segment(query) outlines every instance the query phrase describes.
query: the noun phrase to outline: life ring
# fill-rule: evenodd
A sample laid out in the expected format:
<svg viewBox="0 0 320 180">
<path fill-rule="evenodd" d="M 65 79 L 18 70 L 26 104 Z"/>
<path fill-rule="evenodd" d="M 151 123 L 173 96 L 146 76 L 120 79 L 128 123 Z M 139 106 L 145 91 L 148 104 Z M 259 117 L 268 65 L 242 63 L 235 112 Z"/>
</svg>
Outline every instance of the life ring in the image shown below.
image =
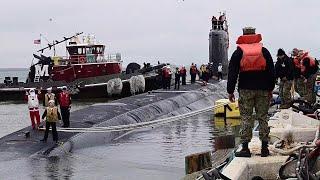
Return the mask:
<svg viewBox="0 0 320 180">
<path fill-rule="evenodd" d="M 86 60 L 85 57 L 81 57 L 80 56 L 79 61 L 81 64 L 85 63 Z"/>
</svg>

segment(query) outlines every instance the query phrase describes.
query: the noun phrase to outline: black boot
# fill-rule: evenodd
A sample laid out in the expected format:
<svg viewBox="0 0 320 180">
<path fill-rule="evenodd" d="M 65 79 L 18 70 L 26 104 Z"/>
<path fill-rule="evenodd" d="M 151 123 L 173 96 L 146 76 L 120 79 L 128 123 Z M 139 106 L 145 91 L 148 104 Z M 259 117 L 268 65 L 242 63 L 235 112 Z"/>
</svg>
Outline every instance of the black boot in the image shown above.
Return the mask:
<svg viewBox="0 0 320 180">
<path fill-rule="evenodd" d="M 268 141 L 262 141 L 261 156 L 262 157 L 266 157 L 270 155 L 270 153 L 268 149 Z"/>
<path fill-rule="evenodd" d="M 243 144 L 242 142 L 242 148 L 239 152 L 235 152 L 235 156 L 238 157 L 251 157 L 251 153 L 248 147 L 248 142 L 244 142 Z"/>
</svg>

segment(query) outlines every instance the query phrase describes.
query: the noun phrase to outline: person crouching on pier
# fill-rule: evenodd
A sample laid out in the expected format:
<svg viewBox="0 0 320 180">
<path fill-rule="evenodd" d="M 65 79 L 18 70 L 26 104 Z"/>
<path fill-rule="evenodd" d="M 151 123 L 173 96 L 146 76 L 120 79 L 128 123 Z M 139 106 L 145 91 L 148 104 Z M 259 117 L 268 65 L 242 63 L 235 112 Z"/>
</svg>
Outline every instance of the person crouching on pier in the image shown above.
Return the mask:
<svg viewBox="0 0 320 180">
<path fill-rule="evenodd" d="M 48 137 L 50 125 L 52 128 L 53 141 L 58 142 L 58 134 L 56 128 L 56 122 L 58 122 L 58 120 L 61 120 L 61 116 L 58 110 L 57 106 L 55 106 L 55 101 L 53 100 L 49 100 L 48 105 L 48 107 L 46 107 L 45 111 L 42 116 L 42 119 L 46 118 L 46 128 L 44 138 L 40 141 L 45 142 L 46 142 Z"/>
<path fill-rule="evenodd" d="M 37 129 L 40 124 L 40 120 L 39 105 L 39 94 L 37 94 L 35 93 L 35 89 L 30 89 L 29 92 L 26 92 L 26 97 L 28 104 L 29 111 L 30 117 L 31 122 L 32 126 L 33 129 Z M 36 124 L 35 122 L 36 119 Z M 39 92 L 40 94 L 40 91 Z"/>
<path fill-rule="evenodd" d="M 63 126 L 62 127 L 66 128 L 70 126 L 70 121 L 69 121 L 71 105 L 71 97 L 67 90 L 67 87 L 65 86 L 62 87 L 62 91 L 59 95 L 59 101 L 61 113 L 63 122 Z"/>
</svg>

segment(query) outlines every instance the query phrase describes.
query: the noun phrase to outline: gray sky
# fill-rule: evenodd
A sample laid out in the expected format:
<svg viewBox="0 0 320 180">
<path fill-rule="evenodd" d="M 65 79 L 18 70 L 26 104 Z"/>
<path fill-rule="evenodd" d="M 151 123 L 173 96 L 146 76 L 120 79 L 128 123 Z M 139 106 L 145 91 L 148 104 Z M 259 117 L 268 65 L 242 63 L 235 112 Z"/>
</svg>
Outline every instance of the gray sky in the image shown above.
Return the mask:
<svg viewBox="0 0 320 180">
<path fill-rule="evenodd" d="M 32 53 L 41 47 L 33 44 L 33 39 L 38 39 L 40 33 L 50 40 L 61 40 L 63 36 L 70 36 L 77 32 L 94 34 L 99 41 L 107 44 L 106 52 L 121 52 L 124 64 L 134 61 L 141 63 L 145 61 L 155 63 L 159 60 L 177 64 L 204 63 L 208 61 L 208 35 L 211 24 L 210 20 L 212 15 L 218 16 L 220 11 L 226 10 L 230 28 L 230 44 L 229 57 L 235 49 L 235 41 L 242 32 L 242 26 L 253 26 L 257 28 L 257 32 L 262 33 L 264 46 L 269 49 L 274 57 L 278 47 L 284 48 L 287 52 L 294 47 L 310 50 L 311 55 L 320 58 L 320 48 L 319 44 L 320 36 L 319 14 L 320 0 L 314 0 L 184 0 L 92 0 L 88 1 L 72 0 L 14 0 L 6 1 L 2 0 L 0 15 L 0 53 L 1 57 L 0 68 L 11 67 L 26 67 L 30 65 L 32 58 Z M 60 54 L 65 55 L 65 51 L 60 50 Z M 51 56 L 51 51 L 45 52 Z"/>
</svg>

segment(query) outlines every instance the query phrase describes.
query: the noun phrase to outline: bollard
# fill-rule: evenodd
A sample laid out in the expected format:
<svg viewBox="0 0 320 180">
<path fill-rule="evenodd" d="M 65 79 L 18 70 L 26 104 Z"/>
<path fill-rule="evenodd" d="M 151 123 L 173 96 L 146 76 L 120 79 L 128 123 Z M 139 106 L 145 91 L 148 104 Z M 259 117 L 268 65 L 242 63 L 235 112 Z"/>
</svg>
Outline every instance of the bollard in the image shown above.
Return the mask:
<svg viewBox="0 0 320 180">
<path fill-rule="evenodd" d="M 194 172 L 200 171 L 204 169 L 210 168 L 212 167 L 211 156 L 211 152 L 209 151 L 205 152 L 199 153 L 189 155 L 185 157 L 185 170 L 186 174 L 190 174 Z"/>
</svg>

